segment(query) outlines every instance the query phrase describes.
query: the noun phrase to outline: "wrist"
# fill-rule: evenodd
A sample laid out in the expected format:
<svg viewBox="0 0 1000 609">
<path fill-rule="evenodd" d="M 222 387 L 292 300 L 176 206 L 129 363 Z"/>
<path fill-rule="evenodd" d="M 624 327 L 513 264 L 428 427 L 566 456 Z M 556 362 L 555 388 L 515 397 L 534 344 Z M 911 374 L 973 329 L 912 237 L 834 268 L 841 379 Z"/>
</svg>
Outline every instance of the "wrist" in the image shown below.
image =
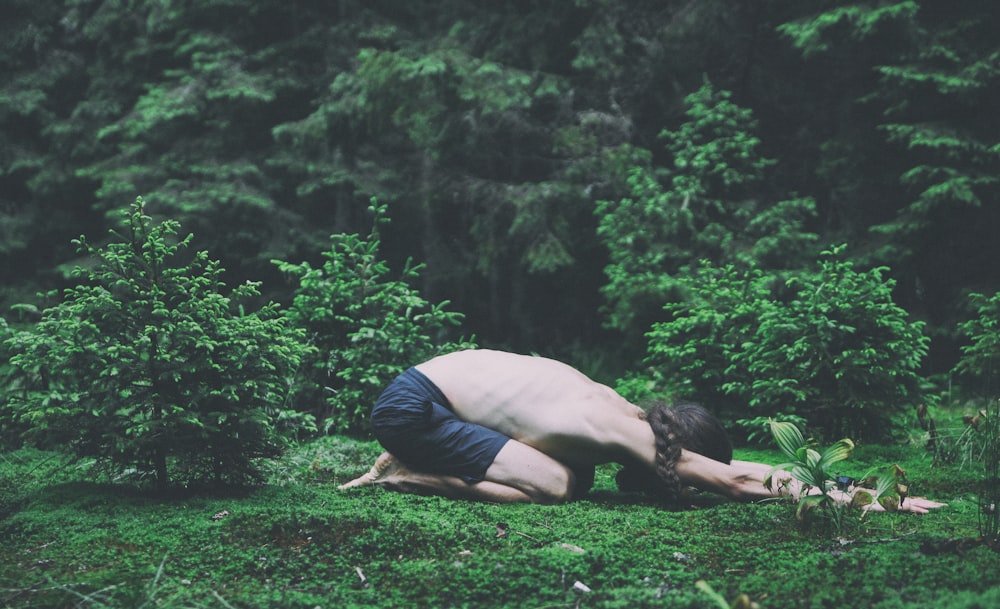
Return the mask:
<svg viewBox="0 0 1000 609">
<path fill-rule="evenodd" d="M 787 472 L 782 472 L 780 478 L 777 479 L 775 487 L 775 495 L 778 497 L 786 497 L 794 501 L 798 501 L 802 497 L 803 487 L 802 482 L 794 478 Z"/>
</svg>

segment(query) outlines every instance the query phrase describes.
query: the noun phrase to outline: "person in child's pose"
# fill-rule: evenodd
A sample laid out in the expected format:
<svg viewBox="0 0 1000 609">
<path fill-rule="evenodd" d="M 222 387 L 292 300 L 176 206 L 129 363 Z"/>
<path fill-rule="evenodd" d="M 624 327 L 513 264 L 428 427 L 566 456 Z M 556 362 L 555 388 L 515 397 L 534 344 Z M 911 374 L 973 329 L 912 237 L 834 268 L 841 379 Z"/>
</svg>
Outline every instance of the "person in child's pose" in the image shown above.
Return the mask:
<svg viewBox="0 0 1000 609">
<path fill-rule="evenodd" d="M 732 446 L 720 422 L 700 405 L 657 406 L 647 412 L 569 366 L 555 360 L 491 350 L 465 350 L 433 358 L 404 372 L 389 385 L 372 409 L 371 422 L 376 437 L 386 450 L 369 471 L 339 488 L 375 485 L 398 491 L 495 502 L 559 503 L 584 493 L 592 483 L 596 464 L 615 462 L 625 465 L 617 477 L 623 490 L 645 490 L 669 499 L 678 497 L 683 487 L 693 487 L 743 501 L 798 494 L 802 486 L 786 472 L 776 472 L 770 489 L 763 484 L 770 465 L 732 459 Z M 907 498 L 899 509 L 922 514 L 943 504 L 921 498 Z"/>
</svg>

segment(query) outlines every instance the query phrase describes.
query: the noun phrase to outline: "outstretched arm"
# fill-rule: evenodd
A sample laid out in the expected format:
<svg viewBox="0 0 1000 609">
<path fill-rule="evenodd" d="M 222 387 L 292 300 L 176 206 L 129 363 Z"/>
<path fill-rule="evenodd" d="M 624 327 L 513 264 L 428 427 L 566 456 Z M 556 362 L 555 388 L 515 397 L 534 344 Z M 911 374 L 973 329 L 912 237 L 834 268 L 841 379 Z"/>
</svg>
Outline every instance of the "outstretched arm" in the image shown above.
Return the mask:
<svg viewBox="0 0 1000 609">
<path fill-rule="evenodd" d="M 787 491 L 782 493 L 780 484 L 772 485 L 773 491 L 764 486 L 764 478 L 771 467 L 764 464 L 740 461 L 734 461 L 729 464 L 716 461 L 697 453 L 682 449 L 680 458 L 676 466 L 676 472 L 682 482 L 698 489 L 717 493 L 738 501 L 751 501 L 785 495 L 789 495 Z"/>
<path fill-rule="evenodd" d="M 797 498 L 801 496 L 803 484 L 793 478 L 788 472 L 780 471 L 774 474 L 770 490 L 764 484 L 764 480 L 771 467 L 765 464 L 735 460 L 728 464 L 715 461 L 696 453 L 682 450 L 677 466 L 677 474 L 683 482 L 699 489 L 717 493 L 739 501 L 752 501 L 769 498 L 784 497 Z M 923 514 L 934 508 L 941 507 L 945 504 L 918 497 L 906 498 L 900 506 L 899 511 Z M 835 491 L 830 494 L 840 503 L 849 503 L 855 492 L 869 492 L 861 487 L 849 492 Z M 875 501 L 864 508 L 874 511 L 884 511 L 883 507 Z M 812 488 L 809 493 L 820 493 L 819 489 Z"/>
</svg>

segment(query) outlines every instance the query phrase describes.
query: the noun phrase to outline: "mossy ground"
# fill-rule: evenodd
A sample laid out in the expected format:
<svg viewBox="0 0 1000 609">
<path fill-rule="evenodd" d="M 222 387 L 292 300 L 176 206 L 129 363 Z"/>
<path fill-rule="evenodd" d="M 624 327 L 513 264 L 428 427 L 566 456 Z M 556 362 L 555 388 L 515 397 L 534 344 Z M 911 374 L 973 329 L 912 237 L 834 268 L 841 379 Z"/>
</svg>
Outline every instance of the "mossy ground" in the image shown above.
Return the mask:
<svg viewBox="0 0 1000 609">
<path fill-rule="evenodd" d="M 849 515 L 841 532 L 821 518 L 805 525 L 795 519 L 794 506 L 784 502 L 743 505 L 703 497 L 686 509 L 665 509 L 641 497 L 616 493 L 612 466 L 600 468 L 594 492 L 584 500 L 561 506 L 494 505 L 397 494 L 378 489 L 337 490 L 337 484 L 365 470 L 380 450 L 374 443 L 330 437 L 304 445 L 270 467 L 268 486 L 244 493 L 196 493 L 164 497 L 107 482 L 53 454 L 24 450 L 0 456 L 0 607 L 287 607 L 291 608 L 402 607 L 716 607 L 695 583 L 703 579 L 728 600 L 744 593 L 765 609 L 788 607 L 1000 607 L 1000 554 L 983 545 L 951 543 L 978 535 L 976 472 L 959 465 L 931 467 L 929 456 L 918 448 L 860 447 L 846 465 L 858 477 L 871 467 L 900 463 L 906 469 L 916 492 L 949 502 L 949 506 L 924 517 L 896 514 Z M 774 462 L 775 452 L 743 450 L 737 457 Z"/>
</svg>

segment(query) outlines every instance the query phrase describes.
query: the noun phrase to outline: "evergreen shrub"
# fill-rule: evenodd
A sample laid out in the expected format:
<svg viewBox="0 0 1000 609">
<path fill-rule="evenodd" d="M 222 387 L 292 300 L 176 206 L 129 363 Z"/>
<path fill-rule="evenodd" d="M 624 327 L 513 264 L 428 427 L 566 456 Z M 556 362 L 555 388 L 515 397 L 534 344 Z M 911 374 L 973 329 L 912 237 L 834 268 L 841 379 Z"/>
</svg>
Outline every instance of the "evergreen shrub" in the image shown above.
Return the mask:
<svg viewBox="0 0 1000 609">
<path fill-rule="evenodd" d="M 708 82 L 685 98 L 685 121 L 675 129 L 660 132 L 669 163 L 666 167 L 655 164 L 650 151 L 632 150 L 627 156 L 627 195 L 616 200 L 600 200 L 596 202 L 597 236 L 608 249 L 609 263 L 605 268 L 607 282 L 601 290 L 606 299 L 607 324 L 631 337 L 631 332 L 648 330 L 650 323 L 661 320 L 659 313 L 663 303 L 679 296 L 690 268 L 703 259 L 720 266 L 727 264 L 754 265 L 774 271 L 799 268 L 806 253 L 814 251 L 817 238 L 807 227 L 816 213 L 814 199 L 795 195 L 774 198 L 765 186 L 774 160 L 762 155 L 763 141 L 756 135 L 760 128 L 751 110 L 735 103 L 730 92 L 717 89 Z"/>
<path fill-rule="evenodd" d="M 990 296 L 979 293 L 969 294 L 969 301 L 975 310 L 975 316 L 959 325 L 959 332 L 969 341 L 962 348 L 962 356 L 956 366 L 956 371 L 987 382 L 1000 376 L 1000 292 Z"/>
<path fill-rule="evenodd" d="M 387 384 L 403 370 L 436 354 L 467 346 L 442 340 L 447 327 L 460 325 L 462 314 L 446 310 L 448 302 L 430 303 L 409 283 L 416 280 L 424 265 L 407 262 L 399 279 L 390 279 L 390 267 L 380 256 L 380 225 L 387 222 L 387 206 L 374 200 L 369 209 L 374 217 L 371 233 L 363 237 L 355 233 L 331 235 L 332 247 L 323 254 L 325 260 L 321 267 L 314 268 L 306 262 L 295 264 L 275 260 L 279 268 L 297 281 L 293 303 L 285 313 L 290 322 L 306 331 L 310 342 L 319 350 L 308 359 L 301 397 L 296 402 L 308 404 L 327 432 L 363 433 L 368 430 L 368 415 L 373 404 Z"/>
<path fill-rule="evenodd" d="M 891 415 L 900 407 L 916 400 L 920 381 L 917 371 L 929 345 L 921 322 L 910 320 L 905 311 L 892 302 L 893 281 L 884 277 L 884 267 L 861 272 L 842 257 L 843 246 L 824 252 L 815 271 L 804 271 L 783 282 L 759 270 L 705 266 L 684 280 L 686 299 L 666 305 L 670 320 L 655 324 L 649 335 L 647 362 L 666 378 L 679 380 L 679 392 L 704 401 L 732 415 L 771 416 L 779 414 L 803 416 L 825 434 L 869 438 L 884 436 L 889 430 Z"/>
<path fill-rule="evenodd" d="M 16 333 L 5 342 L 19 375 L 19 389 L 8 396 L 8 407 L 17 423 L 28 425 L 28 437 L 39 446 L 66 449 L 80 456 L 95 457 L 117 474 L 153 475 L 161 488 L 171 483 L 218 482 L 240 484 L 254 481 L 258 474 L 256 459 L 277 454 L 284 440 L 279 421 L 299 363 L 307 349 L 301 330 L 292 329 L 273 303 L 252 312 L 244 309 L 244 302 L 259 295 L 257 283 L 246 282 L 224 295 L 221 266 L 204 251 L 182 257 L 193 235 L 177 240 L 178 223 L 167 219 L 158 225 L 145 213 L 141 197 L 129 208 L 124 233 L 112 231 L 115 240 L 104 249 L 91 246 L 83 236 L 76 242 L 81 252 L 92 257 L 93 267 L 76 269 L 79 284 L 66 290 L 60 303 L 44 310 L 36 327 Z"/>
<path fill-rule="evenodd" d="M 23 430 L 21 426 L 17 424 L 14 414 L 10 406 L 9 394 L 15 391 L 18 383 L 16 368 L 10 363 L 11 353 L 6 344 L 7 339 L 14 335 L 14 331 L 9 325 L 6 319 L 0 317 L 0 454 L 20 447 L 21 442 L 20 437 Z"/>
</svg>

